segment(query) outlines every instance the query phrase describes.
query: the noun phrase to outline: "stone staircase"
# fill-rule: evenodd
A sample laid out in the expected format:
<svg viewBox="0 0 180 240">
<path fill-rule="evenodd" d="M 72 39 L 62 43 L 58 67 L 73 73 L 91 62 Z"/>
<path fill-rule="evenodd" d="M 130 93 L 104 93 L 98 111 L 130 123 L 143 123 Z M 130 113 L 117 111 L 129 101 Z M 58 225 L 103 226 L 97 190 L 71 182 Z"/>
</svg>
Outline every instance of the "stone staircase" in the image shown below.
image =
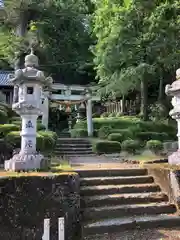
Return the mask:
<svg viewBox="0 0 180 240">
<path fill-rule="evenodd" d="M 54 153 L 58 156 L 86 156 L 93 155 L 92 149 L 92 145 L 88 139 L 76 138 L 58 138 L 56 146 L 55 151 Z"/>
<path fill-rule="evenodd" d="M 176 206 L 168 201 L 168 196 L 162 192 L 159 186 L 154 183 L 153 177 L 148 175 L 146 169 L 127 169 L 105 170 L 99 169 L 101 170 L 80 170 L 78 171 L 81 181 L 81 186 L 80 190 L 81 194 L 81 205 L 83 217 L 82 235 L 82 239 L 97 239 L 93 236 L 111 233 L 120 232 L 124 230 L 140 228 L 159 228 L 157 227 L 169 228 L 177 226 L 180 226 L 180 218 L 177 214 Z"/>
</svg>

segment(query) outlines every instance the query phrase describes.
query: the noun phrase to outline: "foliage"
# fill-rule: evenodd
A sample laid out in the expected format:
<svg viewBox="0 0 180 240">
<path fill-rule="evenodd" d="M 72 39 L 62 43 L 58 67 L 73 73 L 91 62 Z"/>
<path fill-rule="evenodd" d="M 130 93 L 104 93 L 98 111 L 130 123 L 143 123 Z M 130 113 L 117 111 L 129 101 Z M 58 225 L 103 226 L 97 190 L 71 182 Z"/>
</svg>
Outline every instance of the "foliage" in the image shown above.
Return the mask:
<svg viewBox="0 0 180 240">
<path fill-rule="evenodd" d="M 72 138 L 76 138 L 87 137 L 88 135 L 88 134 L 87 130 L 81 129 L 73 129 L 70 131 L 71 135 Z"/>
<path fill-rule="evenodd" d="M 50 132 L 40 131 L 41 132 L 37 132 L 37 151 L 40 151 L 44 152 L 48 151 L 49 152 L 53 150 L 55 146 L 57 138 L 57 136 L 54 132 L 53 134 L 50 130 Z M 13 132 L 9 132 L 4 138 L 7 143 L 13 146 L 13 148 L 18 149 L 20 148 L 21 144 L 21 142 L 20 131 L 11 131 Z"/>
<path fill-rule="evenodd" d="M 3 137 L 4 137 L 9 133 L 13 131 L 19 131 L 20 129 L 20 127 L 16 125 L 12 124 L 4 124 L 0 125 L 0 136 Z"/>
<path fill-rule="evenodd" d="M 109 113 L 107 112 L 105 112 L 101 114 L 101 118 L 104 118 L 109 116 Z"/>
<path fill-rule="evenodd" d="M 162 133 L 152 132 L 138 132 L 136 135 L 137 138 L 141 141 L 157 140 L 163 141 L 170 140 L 170 139 L 167 133 L 163 133 L 162 131 Z"/>
<path fill-rule="evenodd" d="M 13 147 L 11 145 L 4 141 L 4 139 L 0 139 L 0 164 L 3 164 L 5 160 L 10 159 L 12 156 L 13 151 Z"/>
<path fill-rule="evenodd" d="M 111 131 L 111 126 L 102 126 L 98 131 L 98 137 L 101 139 L 106 139 L 110 133 Z"/>
<path fill-rule="evenodd" d="M 161 141 L 157 140 L 151 140 L 147 142 L 146 147 L 150 150 L 155 153 L 159 153 L 162 149 L 163 151 L 163 143 Z"/>
<path fill-rule="evenodd" d="M 128 152 L 129 153 L 133 153 L 131 154 L 137 153 L 135 152 L 141 149 L 141 145 L 140 145 L 139 141 L 135 140 L 130 140 L 132 139 L 123 141 L 121 145 L 122 149 L 123 150 Z"/>
<path fill-rule="evenodd" d="M 97 40 L 96 44 L 91 48 L 94 55 L 94 61 L 100 88 L 102 95 L 123 96 L 134 90 L 141 91 L 141 103 L 143 116 L 147 115 L 147 109 L 149 97 L 153 101 L 162 101 L 164 98 L 163 94 L 165 84 L 170 83 L 175 70 L 178 66 L 179 62 L 178 58 L 179 54 L 180 44 L 179 36 L 180 30 L 179 20 L 180 6 L 179 1 L 151 0 L 153 1 L 143 0 L 136 1 L 130 0 L 128 6 L 125 1 L 107 0 L 95 1 L 96 7 L 93 19 L 93 31 Z M 148 86 L 153 91 L 148 93 Z"/>
<path fill-rule="evenodd" d="M 121 146 L 119 142 L 113 141 L 107 141 L 103 140 L 105 141 L 98 141 L 93 143 L 93 152 L 99 154 L 103 154 L 103 153 L 107 154 L 116 153 L 120 153 L 121 149 Z"/>
<path fill-rule="evenodd" d="M 112 133 L 108 135 L 108 140 L 111 141 L 116 141 L 121 143 L 124 139 L 123 140 L 123 135 L 120 133 Z"/>
<path fill-rule="evenodd" d="M 167 118 L 168 115 L 167 110 L 164 105 L 163 105 L 159 103 L 156 103 L 150 106 L 150 111 L 149 116 L 150 114 L 150 119 L 157 121 L 160 120 Z"/>
</svg>

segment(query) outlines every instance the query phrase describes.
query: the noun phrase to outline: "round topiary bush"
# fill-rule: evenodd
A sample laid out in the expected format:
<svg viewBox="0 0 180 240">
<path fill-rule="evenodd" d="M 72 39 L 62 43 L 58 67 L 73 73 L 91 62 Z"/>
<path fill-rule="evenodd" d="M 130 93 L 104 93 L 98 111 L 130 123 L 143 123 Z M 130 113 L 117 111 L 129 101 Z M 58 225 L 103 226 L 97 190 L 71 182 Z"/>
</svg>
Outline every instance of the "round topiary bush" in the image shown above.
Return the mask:
<svg viewBox="0 0 180 240">
<path fill-rule="evenodd" d="M 80 138 L 83 137 L 81 138 L 86 137 L 88 136 L 88 134 L 87 130 L 81 129 L 72 129 L 70 132 L 72 138 Z"/>
<path fill-rule="evenodd" d="M 141 146 L 139 142 L 140 141 L 134 140 L 133 140 L 129 139 L 131 140 L 126 140 L 122 142 L 121 146 L 122 150 L 126 151 L 127 152 L 132 154 L 136 153 L 136 151 L 140 150 Z"/>
<path fill-rule="evenodd" d="M 108 140 L 111 141 L 116 141 L 121 143 L 124 139 L 122 134 L 120 133 L 111 133 L 110 135 L 109 133 Z"/>
<path fill-rule="evenodd" d="M 148 149 L 157 154 L 158 153 L 163 150 L 163 143 L 161 141 L 157 140 L 151 140 L 147 142 L 146 145 L 147 149 Z"/>
<path fill-rule="evenodd" d="M 105 126 L 101 127 L 98 131 L 98 137 L 101 139 L 106 139 L 111 132 L 112 128 L 109 126 Z"/>
<path fill-rule="evenodd" d="M 95 142 L 93 145 L 93 152 L 99 154 L 107 154 L 116 153 L 120 153 L 121 149 L 121 144 L 119 142 L 113 141 L 97 141 L 99 142 Z"/>
</svg>

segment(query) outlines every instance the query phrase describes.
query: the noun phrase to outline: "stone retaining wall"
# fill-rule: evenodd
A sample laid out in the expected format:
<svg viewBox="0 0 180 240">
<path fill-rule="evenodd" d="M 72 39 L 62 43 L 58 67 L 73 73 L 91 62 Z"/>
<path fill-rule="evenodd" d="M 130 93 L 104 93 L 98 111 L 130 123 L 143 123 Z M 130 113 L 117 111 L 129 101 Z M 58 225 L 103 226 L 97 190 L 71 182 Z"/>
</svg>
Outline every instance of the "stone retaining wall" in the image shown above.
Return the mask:
<svg viewBox="0 0 180 240">
<path fill-rule="evenodd" d="M 180 211 L 180 171 L 172 171 L 168 169 L 158 168 L 152 168 L 152 166 L 150 166 L 146 165 L 149 175 L 153 176 L 155 180 L 155 183 L 159 184 L 163 192 L 164 192 L 168 195 L 169 199 L 169 201 L 176 204 Z"/>
<path fill-rule="evenodd" d="M 80 204 L 79 189 L 79 175 L 72 173 L 59 175 L 51 174 L 40 176 L 30 176 L 10 177 L 12 178 L 5 177 L 0 179 L 0 239 L 7 240 L 38 240 L 42 239 L 43 229 L 43 222 L 44 218 L 51 218 L 51 240 L 57 240 L 58 217 L 65 217 L 65 235 L 68 240 L 75 239 L 75 233 L 79 219 Z"/>
</svg>

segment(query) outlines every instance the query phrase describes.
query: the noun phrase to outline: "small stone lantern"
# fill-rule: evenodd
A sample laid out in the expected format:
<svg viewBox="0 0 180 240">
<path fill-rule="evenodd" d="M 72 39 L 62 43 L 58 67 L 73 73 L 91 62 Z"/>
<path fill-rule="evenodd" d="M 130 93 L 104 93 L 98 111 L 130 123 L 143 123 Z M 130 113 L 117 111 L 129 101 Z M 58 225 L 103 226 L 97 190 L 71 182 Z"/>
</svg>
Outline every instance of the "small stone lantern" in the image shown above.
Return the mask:
<svg viewBox="0 0 180 240">
<path fill-rule="evenodd" d="M 169 114 L 171 117 L 177 121 L 177 125 L 178 131 L 177 135 L 178 139 L 178 150 L 172 154 L 168 157 L 168 162 L 171 164 L 180 164 L 180 70 L 179 68 L 176 72 L 176 81 L 174 81 L 171 85 L 167 85 L 165 91 L 168 96 L 172 96 L 173 97 L 171 103 L 172 101 L 173 108 L 170 112 Z"/>
<path fill-rule="evenodd" d="M 37 69 L 38 65 L 38 59 L 36 55 L 35 56 L 32 49 L 31 53 L 25 57 L 25 68 L 16 70 L 14 75 L 10 75 L 9 77 L 14 86 L 14 94 L 12 108 L 16 113 L 20 115 L 22 120 L 21 143 L 21 149 L 19 153 L 14 155 L 12 159 L 5 161 L 5 170 L 19 171 L 24 170 L 31 170 L 40 169 L 42 164 L 43 159 L 43 155 L 42 155 L 36 151 L 37 120 L 38 116 L 42 115 L 42 103 L 43 89 L 51 86 L 52 82 L 52 78 L 48 77 L 48 78 L 45 77 L 43 72 Z"/>
</svg>

